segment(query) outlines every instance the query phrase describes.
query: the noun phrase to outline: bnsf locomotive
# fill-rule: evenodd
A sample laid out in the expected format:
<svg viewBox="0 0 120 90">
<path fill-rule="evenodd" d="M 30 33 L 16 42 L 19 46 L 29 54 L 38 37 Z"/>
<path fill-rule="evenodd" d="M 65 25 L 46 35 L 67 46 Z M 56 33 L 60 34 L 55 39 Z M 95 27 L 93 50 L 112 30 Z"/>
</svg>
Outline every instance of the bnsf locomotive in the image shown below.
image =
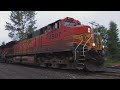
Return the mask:
<svg viewBox="0 0 120 90">
<path fill-rule="evenodd" d="M 26 39 L 19 41 L 13 41 L 8 43 L 4 46 L 1 46 L 0 48 L 0 52 L 2 60 L 7 63 L 17 63 L 28 64 L 37 65 L 45 67 L 59 68 L 64 69 L 75 69 L 84 70 L 84 69 L 92 71 L 99 70 L 103 67 L 104 61 L 102 54 L 103 49 L 102 40 L 100 35 L 93 32 L 90 26 L 84 25 L 82 25 L 80 21 L 74 19 L 69 17 L 65 17 L 67 18 L 61 19 L 44 27 L 40 29 L 35 31 L 28 35 L 27 39 Z"/>
</svg>

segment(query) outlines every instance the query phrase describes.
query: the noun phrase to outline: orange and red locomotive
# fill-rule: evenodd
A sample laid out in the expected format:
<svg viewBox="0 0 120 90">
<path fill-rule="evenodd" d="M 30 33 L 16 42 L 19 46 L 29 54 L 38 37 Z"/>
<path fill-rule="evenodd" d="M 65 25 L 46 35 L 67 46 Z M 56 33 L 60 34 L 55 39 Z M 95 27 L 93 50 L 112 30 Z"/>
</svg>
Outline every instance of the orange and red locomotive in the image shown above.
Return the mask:
<svg viewBox="0 0 120 90">
<path fill-rule="evenodd" d="M 12 45 L 2 49 L 2 57 L 4 58 L 6 62 L 17 63 L 21 63 L 32 64 L 47 67 L 59 68 L 70 69 L 87 69 L 92 71 L 93 70 L 99 69 L 103 66 L 104 60 L 102 56 L 103 45 L 102 44 L 101 36 L 97 34 L 96 33 L 95 35 L 90 26 L 84 25 L 82 25 L 80 21 L 74 19 L 69 17 L 66 17 L 66 18 L 58 20 L 57 21 L 37 30 L 32 33 L 28 35 L 27 39 L 21 40 L 23 41 L 14 42 Z M 4 53 L 3 52 L 7 51 L 8 52 Z"/>
</svg>

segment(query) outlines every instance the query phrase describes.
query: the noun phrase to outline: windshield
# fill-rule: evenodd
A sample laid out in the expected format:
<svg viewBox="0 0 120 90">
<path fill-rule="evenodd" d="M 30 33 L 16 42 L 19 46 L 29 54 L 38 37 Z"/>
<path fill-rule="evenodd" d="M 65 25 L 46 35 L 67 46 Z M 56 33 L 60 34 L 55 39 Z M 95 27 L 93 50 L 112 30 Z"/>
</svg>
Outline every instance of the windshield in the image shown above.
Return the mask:
<svg viewBox="0 0 120 90">
<path fill-rule="evenodd" d="M 64 26 L 73 26 L 82 25 L 79 23 L 77 24 L 73 22 L 64 21 Z"/>
</svg>

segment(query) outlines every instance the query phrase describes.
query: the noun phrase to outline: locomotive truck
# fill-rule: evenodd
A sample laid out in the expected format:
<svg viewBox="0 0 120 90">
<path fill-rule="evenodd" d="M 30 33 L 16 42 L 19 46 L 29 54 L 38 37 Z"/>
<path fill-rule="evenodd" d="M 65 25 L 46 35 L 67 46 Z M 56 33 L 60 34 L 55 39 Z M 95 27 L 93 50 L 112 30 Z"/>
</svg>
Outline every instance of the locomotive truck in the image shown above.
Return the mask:
<svg viewBox="0 0 120 90">
<path fill-rule="evenodd" d="M 102 54 L 103 48 L 102 39 L 100 35 L 101 34 L 95 34 L 91 27 L 87 25 L 82 25 L 81 22 L 73 18 L 67 17 L 63 19 L 60 19 L 52 23 L 47 25 L 48 26 L 43 27 L 38 30 L 34 31 L 28 35 L 26 39 L 18 41 L 12 41 L 8 43 L 3 47 L 1 45 L 0 50 L 2 60 L 6 63 L 20 63 L 25 64 L 36 65 L 44 67 L 56 68 L 67 69 L 90 70 L 88 71 L 97 71 L 101 70 L 104 66 L 104 59 Z"/>
</svg>

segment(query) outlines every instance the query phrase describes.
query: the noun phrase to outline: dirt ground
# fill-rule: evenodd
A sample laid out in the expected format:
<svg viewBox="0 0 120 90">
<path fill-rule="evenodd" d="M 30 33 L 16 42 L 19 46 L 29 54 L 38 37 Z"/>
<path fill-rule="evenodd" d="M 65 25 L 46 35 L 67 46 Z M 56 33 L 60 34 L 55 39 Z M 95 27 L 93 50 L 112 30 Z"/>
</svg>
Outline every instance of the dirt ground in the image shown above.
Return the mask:
<svg viewBox="0 0 120 90">
<path fill-rule="evenodd" d="M 39 68 L 21 65 L 10 64 L 0 63 L 0 79 L 119 79 L 120 77 L 114 76 L 101 75 L 92 73 L 83 73 L 85 72 L 76 73 L 63 70 L 50 69 L 42 68 L 39 67 Z"/>
</svg>

